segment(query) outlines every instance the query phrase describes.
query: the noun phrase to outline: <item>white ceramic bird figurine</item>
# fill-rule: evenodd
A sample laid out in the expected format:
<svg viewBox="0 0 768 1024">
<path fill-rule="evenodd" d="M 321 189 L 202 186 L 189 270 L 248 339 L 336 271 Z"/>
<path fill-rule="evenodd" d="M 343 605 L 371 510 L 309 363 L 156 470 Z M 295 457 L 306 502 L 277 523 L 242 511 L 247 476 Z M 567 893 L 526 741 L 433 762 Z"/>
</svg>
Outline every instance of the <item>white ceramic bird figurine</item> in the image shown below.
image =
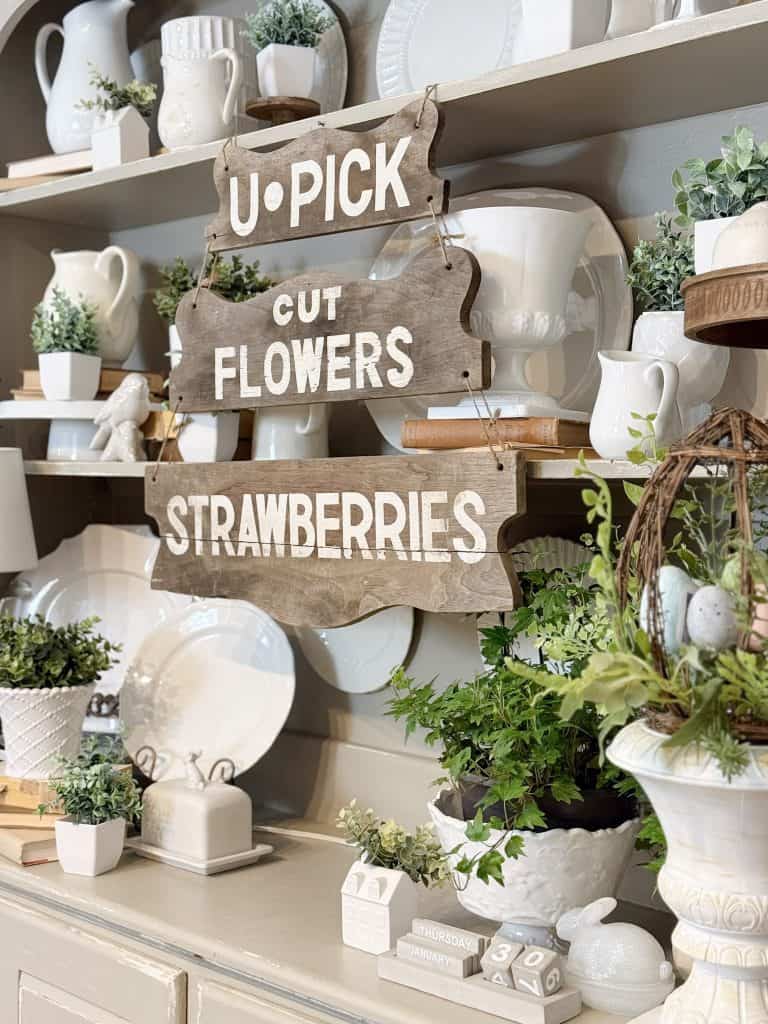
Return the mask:
<svg viewBox="0 0 768 1024">
<path fill-rule="evenodd" d="M 150 414 L 149 381 L 142 375 L 135 372 L 127 375 L 119 387 L 108 399 L 94 421 L 98 429 L 90 446 L 91 450 L 102 450 L 101 461 L 133 462 L 146 460 L 140 428 Z"/>
</svg>

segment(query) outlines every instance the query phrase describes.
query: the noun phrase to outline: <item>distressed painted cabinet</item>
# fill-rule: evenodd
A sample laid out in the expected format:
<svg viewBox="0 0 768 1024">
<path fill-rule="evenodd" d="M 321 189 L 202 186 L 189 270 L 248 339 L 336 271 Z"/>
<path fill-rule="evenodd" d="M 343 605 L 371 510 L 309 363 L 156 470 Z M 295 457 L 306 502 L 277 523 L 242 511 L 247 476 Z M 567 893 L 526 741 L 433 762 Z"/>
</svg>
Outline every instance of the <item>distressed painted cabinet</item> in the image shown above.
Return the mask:
<svg viewBox="0 0 768 1024">
<path fill-rule="evenodd" d="M 189 1024 L 333 1024 L 331 1017 L 318 1014 L 312 1009 L 300 1009 L 273 1002 L 265 1002 L 263 998 L 252 995 L 212 981 L 202 980 L 191 986 Z"/>
<path fill-rule="evenodd" d="M 68 924 L 36 910 L 0 899 L 0 1020 L 5 1024 L 187 1024 L 186 979 L 185 972 L 86 931 L 76 924 Z"/>
</svg>

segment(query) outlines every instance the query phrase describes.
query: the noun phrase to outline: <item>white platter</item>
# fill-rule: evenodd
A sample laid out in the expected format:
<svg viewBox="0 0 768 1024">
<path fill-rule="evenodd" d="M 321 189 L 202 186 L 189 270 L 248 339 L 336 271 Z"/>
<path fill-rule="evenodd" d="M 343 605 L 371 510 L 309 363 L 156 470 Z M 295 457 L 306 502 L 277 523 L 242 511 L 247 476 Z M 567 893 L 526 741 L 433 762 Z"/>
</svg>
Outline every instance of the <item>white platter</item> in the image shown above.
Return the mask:
<svg viewBox="0 0 768 1024">
<path fill-rule="evenodd" d="M 369 693 L 382 689 L 387 683 L 393 669 L 405 662 L 411 645 L 414 623 L 414 609 L 405 607 L 395 607 L 382 610 L 350 625 L 330 629 L 296 628 L 295 632 L 304 654 L 317 674 L 333 687 L 347 693 Z"/>
<path fill-rule="evenodd" d="M 590 218 L 593 226 L 586 240 L 584 254 L 574 276 L 568 307 L 569 334 L 562 345 L 533 356 L 528 363 L 529 380 L 535 389 L 557 396 L 562 407 L 590 413 L 599 389 L 600 373 L 596 352 L 607 349 L 628 349 L 631 338 L 633 311 L 631 291 L 626 282 L 628 266 L 624 245 L 614 225 L 602 209 L 589 198 L 580 194 L 544 188 L 486 190 L 455 199 L 450 205 L 453 210 L 509 205 L 536 206 L 580 213 Z M 384 245 L 369 274 L 370 279 L 381 280 L 399 276 L 418 252 L 435 243 L 434 227 L 430 218 L 399 225 Z M 367 406 L 379 430 L 390 445 L 401 451 L 410 451 L 400 445 L 403 419 L 426 419 L 430 405 L 451 405 L 451 395 L 369 400 Z M 460 234 L 449 213 L 445 223 L 450 234 Z M 461 238 L 455 238 L 454 244 L 461 245 Z M 463 397 L 457 393 L 455 403 Z"/>
<path fill-rule="evenodd" d="M 211 875 L 253 864 L 274 851 L 274 847 L 268 844 L 258 844 L 251 849 L 240 853 L 202 861 L 195 860 L 163 849 L 144 842 L 140 839 L 131 839 L 126 842 L 126 848 L 132 850 L 138 855 L 175 867 L 203 875 Z"/>
<path fill-rule="evenodd" d="M 473 4 L 463 0 L 391 0 L 381 27 L 377 51 L 376 70 L 379 95 L 383 98 L 421 90 L 430 84 L 477 77 L 491 71 L 514 64 L 516 47 L 522 20 L 522 0 L 486 0 Z"/>
<path fill-rule="evenodd" d="M 342 27 L 337 15 L 333 8 L 323 0 L 315 0 L 316 5 L 320 7 L 325 15 L 333 19 L 333 24 L 321 37 L 317 47 L 317 67 L 311 96 L 319 103 L 323 113 L 343 109 L 346 96 L 348 77 L 348 57 L 346 43 Z"/>
<path fill-rule="evenodd" d="M 284 725 L 292 705 L 295 687 L 293 655 L 285 633 L 268 615 L 247 602 L 222 600 L 197 601 L 176 617 L 148 633 L 135 654 L 121 690 L 120 712 L 126 750 L 135 762 L 138 750 L 148 745 L 158 754 L 153 779 L 185 778 L 185 759 L 192 750 L 203 753 L 198 764 L 207 777 L 214 763 L 223 757 L 233 760 L 238 776 L 252 766 L 269 750 Z"/>
<path fill-rule="evenodd" d="M 193 598 L 150 588 L 151 573 L 160 542 L 144 527 L 125 528 L 96 524 L 87 526 L 78 536 L 64 540 L 54 552 L 40 559 L 36 569 L 19 575 L 12 585 L 11 596 L 3 604 L 4 610 L 16 616 L 42 615 L 56 626 L 95 616 L 101 619 L 95 629 L 109 640 L 123 645 L 118 664 L 103 675 L 96 685 L 97 692 L 114 695 L 120 690 L 126 668 L 147 633 L 189 606 Z M 99 721 L 89 717 L 88 723 Z"/>
</svg>

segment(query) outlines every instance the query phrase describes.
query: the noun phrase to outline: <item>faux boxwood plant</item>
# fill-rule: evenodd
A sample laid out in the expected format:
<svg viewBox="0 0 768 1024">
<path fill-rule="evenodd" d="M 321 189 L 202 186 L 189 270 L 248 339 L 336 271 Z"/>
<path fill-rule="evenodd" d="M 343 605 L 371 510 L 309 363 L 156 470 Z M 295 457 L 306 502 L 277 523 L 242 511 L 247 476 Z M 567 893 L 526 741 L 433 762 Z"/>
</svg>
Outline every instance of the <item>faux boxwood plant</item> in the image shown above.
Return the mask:
<svg viewBox="0 0 768 1024">
<path fill-rule="evenodd" d="M 150 118 L 157 99 L 157 86 L 153 83 L 134 80 L 121 87 L 116 81 L 100 73 L 92 64 L 90 82 L 100 93 L 93 99 L 82 100 L 79 105 L 80 109 L 96 111 L 102 113 L 109 111 L 117 111 L 132 105 L 143 118 Z"/>
<path fill-rule="evenodd" d="M 129 772 L 120 770 L 109 764 L 82 765 L 76 760 L 64 760 L 57 774 L 49 780 L 49 786 L 57 796 L 54 802 L 39 806 L 40 814 L 53 809 L 70 817 L 74 823 L 95 826 L 120 818 L 130 823 L 139 819 L 141 812 L 140 790 Z"/>
<path fill-rule="evenodd" d="M 243 34 L 257 51 L 271 44 L 278 44 L 310 48 L 315 49 L 324 32 L 334 24 L 333 20 L 326 15 L 321 7 L 309 0 L 268 0 L 257 13 L 245 13 L 246 27 Z"/>
<path fill-rule="evenodd" d="M 86 686 L 98 680 L 100 676 L 117 662 L 116 655 L 122 648 L 93 631 L 98 619 L 92 618 L 56 628 L 40 616 L 21 619 L 0 615 L 0 687 L 19 689 L 44 689 Z"/>
<path fill-rule="evenodd" d="M 768 199 L 768 141 L 757 143 L 753 131 L 746 126 L 738 126 L 733 136 L 723 137 L 720 156 L 708 161 L 701 158 L 691 159 L 674 172 L 672 181 L 675 192 L 675 203 L 679 212 L 677 223 L 685 227 L 699 221 L 740 215 L 757 203 Z"/>
<path fill-rule="evenodd" d="M 223 298 L 233 302 L 245 301 L 271 288 L 275 281 L 259 273 L 259 260 L 249 264 L 236 254 L 229 260 L 210 257 L 206 267 L 206 277 L 210 288 Z M 159 316 L 168 324 L 174 324 L 178 306 L 184 296 L 196 286 L 196 278 L 187 262 L 179 257 L 170 265 L 161 268 L 162 285 L 154 293 L 154 305 Z"/>
<path fill-rule="evenodd" d="M 636 306 L 641 312 L 678 311 L 684 309 L 684 301 L 680 290 L 683 281 L 694 274 L 693 246 L 690 236 L 675 230 L 670 214 L 660 213 L 656 215 L 657 228 L 655 240 L 642 240 L 634 247 L 627 280 L 633 291 Z"/>
<path fill-rule="evenodd" d="M 98 336 L 96 324 L 97 307 L 84 300 L 78 304 L 59 288 L 54 288 L 50 303 L 40 303 L 35 309 L 31 329 L 31 337 L 34 351 L 39 354 L 66 352 L 88 355 L 98 355 Z"/>
</svg>

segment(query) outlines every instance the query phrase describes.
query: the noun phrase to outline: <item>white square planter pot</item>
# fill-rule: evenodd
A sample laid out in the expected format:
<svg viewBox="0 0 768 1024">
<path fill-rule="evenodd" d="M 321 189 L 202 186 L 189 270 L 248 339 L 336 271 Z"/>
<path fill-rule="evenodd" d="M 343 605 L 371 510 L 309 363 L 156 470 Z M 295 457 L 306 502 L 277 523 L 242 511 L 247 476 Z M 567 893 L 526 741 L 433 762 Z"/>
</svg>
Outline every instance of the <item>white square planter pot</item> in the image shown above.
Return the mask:
<svg viewBox="0 0 768 1024">
<path fill-rule="evenodd" d="M 119 861 L 124 847 L 126 824 L 122 817 L 97 825 L 78 824 L 68 818 L 55 822 L 55 830 L 57 854 L 62 869 L 65 873 L 94 877 L 114 869 Z"/>
<path fill-rule="evenodd" d="M 351 867 L 341 888 L 342 912 L 342 936 L 344 944 L 374 955 L 378 955 L 388 951 L 396 945 L 398 939 L 410 931 L 413 919 L 417 915 L 418 886 L 402 871 L 383 868 L 364 863 L 358 859 Z"/>
<path fill-rule="evenodd" d="M 316 54 L 313 48 L 272 43 L 257 53 L 257 65 L 259 89 L 262 96 L 266 98 L 279 96 L 305 98 L 310 98 L 314 81 Z"/>
<path fill-rule="evenodd" d="M 38 357 L 41 385 L 45 398 L 50 401 L 63 400 L 91 401 L 99 390 L 101 366 L 101 356 L 67 352 L 42 353 Z"/>
<path fill-rule="evenodd" d="M 538 59 L 598 42 L 605 37 L 611 9 L 610 0 L 549 0 L 548 4 L 540 0 L 523 0 L 523 60 Z"/>
</svg>

